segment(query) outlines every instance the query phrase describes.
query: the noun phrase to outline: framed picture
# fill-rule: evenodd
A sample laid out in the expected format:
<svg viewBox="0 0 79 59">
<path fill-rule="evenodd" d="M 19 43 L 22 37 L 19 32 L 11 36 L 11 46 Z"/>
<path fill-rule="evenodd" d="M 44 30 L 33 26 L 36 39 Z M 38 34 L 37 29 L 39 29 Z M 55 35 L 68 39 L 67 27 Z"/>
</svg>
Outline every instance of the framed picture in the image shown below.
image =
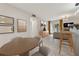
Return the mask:
<svg viewBox="0 0 79 59">
<path fill-rule="evenodd" d="M 14 18 L 13 17 L 3 16 L 5 15 L 0 15 L 0 34 L 10 33 L 14 32 Z"/>
<path fill-rule="evenodd" d="M 17 32 L 26 32 L 26 21 L 21 19 L 18 19 L 17 22 Z"/>
<path fill-rule="evenodd" d="M 0 34 L 10 33 L 14 32 L 14 26 L 0 26 Z"/>
<path fill-rule="evenodd" d="M 5 15 L 0 15 L 0 25 L 13 25 L 14 23 L 14 18 L 13 17 L 3 16 Z"/>
</svg>

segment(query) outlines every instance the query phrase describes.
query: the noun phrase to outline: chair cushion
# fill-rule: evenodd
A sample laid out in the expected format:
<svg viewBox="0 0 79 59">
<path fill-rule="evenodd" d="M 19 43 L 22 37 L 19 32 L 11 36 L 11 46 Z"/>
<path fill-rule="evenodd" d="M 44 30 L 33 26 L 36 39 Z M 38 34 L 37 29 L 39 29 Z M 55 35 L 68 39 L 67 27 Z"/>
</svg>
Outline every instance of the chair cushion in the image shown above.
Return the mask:
<svg viewBox="0 0 79 59">
<path fill-rule="evenodd" d="M 50 53 L 50 49 L 47 47 L 43 46 L 39 48 L 39 52 L 45 56 L 46 56 Z"/>
<path fill-rule="evenodd" d="M 31 56 L 43 56 L 43 53 L 42 55 L 39 51 L 35 53 Z"/>
</svg>

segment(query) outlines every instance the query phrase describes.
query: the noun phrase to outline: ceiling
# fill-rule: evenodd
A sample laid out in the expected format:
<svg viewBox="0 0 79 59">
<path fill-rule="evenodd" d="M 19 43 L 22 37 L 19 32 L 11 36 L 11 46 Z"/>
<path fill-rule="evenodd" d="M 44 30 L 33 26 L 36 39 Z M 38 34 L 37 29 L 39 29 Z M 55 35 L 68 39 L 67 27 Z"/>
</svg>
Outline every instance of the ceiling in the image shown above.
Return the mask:
<svg viewBox="0 0 79 59">
<path fill-rule="evenodd" d="M 22 10 L 26 12 L 28 12 L 32 14 L 34 14 L 39 17 L 44 18 L 54 16 L 52 17 L 56 17 L 64 15 L 70 15 L 74 13 L 75 11 L 75 3 L 9 3 L 9 4 Z"/>
</svg>

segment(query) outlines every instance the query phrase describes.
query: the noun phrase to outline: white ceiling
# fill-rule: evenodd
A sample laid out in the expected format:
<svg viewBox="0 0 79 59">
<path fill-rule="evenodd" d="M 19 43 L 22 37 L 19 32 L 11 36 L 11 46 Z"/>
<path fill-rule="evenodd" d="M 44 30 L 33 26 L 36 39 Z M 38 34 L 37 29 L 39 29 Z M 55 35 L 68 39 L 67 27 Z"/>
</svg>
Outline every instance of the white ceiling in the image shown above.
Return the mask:
<svg viewBox="0 0 79 59">
<path fill-rule="evenodd" d="M 20 9 L 27 12 L 34 14 L 39 17 L 43 18 L 48 17 L 52 17 L 50 16 L 57 17 L 63 15 L 69 15 L 74 13 L 75 11 L 75 3 L 13 3 L 9 4 Z"/>
</svg>

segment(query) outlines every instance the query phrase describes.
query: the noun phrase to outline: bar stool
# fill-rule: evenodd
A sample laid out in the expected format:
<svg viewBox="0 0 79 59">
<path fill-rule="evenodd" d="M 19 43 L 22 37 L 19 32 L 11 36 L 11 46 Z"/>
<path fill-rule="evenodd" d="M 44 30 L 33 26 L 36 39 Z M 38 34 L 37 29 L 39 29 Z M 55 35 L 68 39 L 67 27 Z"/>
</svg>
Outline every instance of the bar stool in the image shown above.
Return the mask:
<svg viewBox="0 0 79 59">
<path fill-rule="evenodd" d="M 72 50 L 70 51 L 75 53 L 74 48 L 73 42 L 72 33 L 70 32 L 61 32 L 60 35 L 60 42 L 59 51 L 59 55 L 61 51 L 62 45 L 66 45 L 70 47 L 69 48 Z M 64 44 L 65 40 L 67 44 Z"/>
</svg>

